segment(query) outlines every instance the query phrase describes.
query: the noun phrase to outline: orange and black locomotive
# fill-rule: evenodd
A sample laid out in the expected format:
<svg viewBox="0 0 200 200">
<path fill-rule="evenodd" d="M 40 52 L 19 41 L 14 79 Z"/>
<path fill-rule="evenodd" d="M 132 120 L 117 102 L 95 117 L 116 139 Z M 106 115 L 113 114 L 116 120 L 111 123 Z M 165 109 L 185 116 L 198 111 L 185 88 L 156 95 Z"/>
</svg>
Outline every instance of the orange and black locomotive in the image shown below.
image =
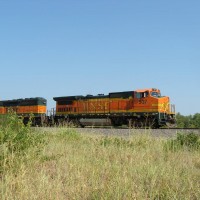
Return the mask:
<svg viewBox="0 0 200 200">
<path fill-rule="evenodd" d="M 55 121 L 57 122 L 67 120 L 77 123 L 81 126 L 102 125 L 111 125 L 118 126 L 127 125 L 133 127 L 160 127 L 164 125 L 170 126 L 175 124 L 175 106 L 170 104 L 170 100 L 169 97 L 161 96 L 160 90 L 153 88 L 148 89 L 136 90 L 135 91 L 119 92 L 110 93 L 107 95 L 100 94 L 96 96 L 89 95 L 85 96 L 76 96 L 56 97 L 52 98 L 56 101 L 56 108 Z"/>
<path fill-rule="evenodd" d="M 37 97 L 35 98 L 16 99 L 12 100 L 0 101 L 0 114 L 2 115 L 6 114 L 10 112 L 14 112 L 21 117 L 22 117 L 25 124 L 29 121 L 30 117 L 34 118 L 32 119 L 33 125 L 42 125 L 46 120 L 46 113 L 47 107 L 46 109 L 47 101 L 45 98 Z"/>
<path fill-rule="evenodd" d="M 56 97 L 52 98 L 56 101 L 56 109 L 51 116 L 47 116 L 47 103 L 46 99 L 39 97 L 35 98 L 17 99 L 16 100 L 0 101 L 0 114 L 6 114 L 11 110 L 17 113 L 18 115 L 23 117 L 25 124 L 29 119 L 31 113 L 33 116 L 33 125 L 43 125 L 44 123 L 48 125 L 64 123 L 65 122 L 71 122 L 75 125 L 83 127 L 86 126 L 120 126 L 127 125 L 130 127 L 148 127 L 175 126 L 175 106 L 170 104 L 170 99 L 166 96 L 161 96 L 160 89 L 150 88 L 148 89 L 144 89 L 132 91 L 120 92 L 113 92 L 106 95 L 100 94 L 95 96 L 91 95 L 81 96 L 83 95 L 72 96 Z"/>
</svg>

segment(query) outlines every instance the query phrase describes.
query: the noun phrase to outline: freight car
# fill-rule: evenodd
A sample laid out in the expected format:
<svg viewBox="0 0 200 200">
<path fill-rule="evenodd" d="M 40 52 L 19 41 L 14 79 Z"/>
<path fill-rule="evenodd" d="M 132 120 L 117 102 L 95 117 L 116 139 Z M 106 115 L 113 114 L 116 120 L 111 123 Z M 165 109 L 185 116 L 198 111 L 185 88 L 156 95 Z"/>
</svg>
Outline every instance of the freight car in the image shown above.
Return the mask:
<svg viewBox="0 0 200 200">
<path fill-rule="evenodd" d="M 170 104 L 170 99 L 166 96 L 161 96 L 160 89 L 151 88 L 150 89 L 146 89 L 131 91 L 110 93 L 107 95 L 100 94 L 96 96 L 91 95 L 83 96 L 72 96 L 56 97 L 52 98 L 56 101 L 56 112 L 53 118 L 56 124 L 67 122 L 72 122 L 72 123 L 83 127 L 86 126 L 93 126 L 109 125 L 118 126 L 127 125 L 130 127 L 153 127 L 158 128 L 162 126 L 175 126 L 175 106 Z"/>
<path fill-rule="evenodd" d="M 16 99 L 12 100 L 0 101 L 0 114 L 2 115 L 6 114 L 10 112 L 14 112 L 19 116 L 23 118 L 23 122 L 26 124 L 29 120 L 32 114 L 33 116 L 33 117 L 32 121 L 33 125 L 43 125 L 44 122 L 46 122 L 46 113 L 47 107 L 46 109 L 47 100 L 43 98 L 39 97 L 37 97 L 35 98 Z"/>
</svg>

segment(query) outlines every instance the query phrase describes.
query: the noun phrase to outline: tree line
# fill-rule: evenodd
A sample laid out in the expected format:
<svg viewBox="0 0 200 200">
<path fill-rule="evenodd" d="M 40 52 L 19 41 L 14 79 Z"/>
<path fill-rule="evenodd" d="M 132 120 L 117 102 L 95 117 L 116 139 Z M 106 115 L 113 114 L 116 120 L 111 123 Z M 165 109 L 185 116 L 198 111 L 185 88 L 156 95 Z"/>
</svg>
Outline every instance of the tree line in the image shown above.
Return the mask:
<svg viewBox="0 0 200 200">
<path fill-rule="evenodd" d="M 179 128 L 200 128 L 200 113 L 197 113 L 193 115 L 186 116 L 182 115 L 179 113 L 176 114 L 177 126 Z"/>
</svg>

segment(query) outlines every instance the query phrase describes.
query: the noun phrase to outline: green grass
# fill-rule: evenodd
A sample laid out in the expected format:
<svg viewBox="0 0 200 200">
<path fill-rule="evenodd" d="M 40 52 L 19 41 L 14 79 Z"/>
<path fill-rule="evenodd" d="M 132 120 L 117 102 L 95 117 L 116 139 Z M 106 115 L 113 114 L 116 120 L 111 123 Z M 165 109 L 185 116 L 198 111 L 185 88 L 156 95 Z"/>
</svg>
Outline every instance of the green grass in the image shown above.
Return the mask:
<svg viewBox="0 0 200 200">
<path fill-rule="evenodd" d="M 109 137 L 91 134 L 86 135 L 75 131 L 75 129 L 68 129 L 60 128 L 53 132 L 45 131 L 39 133 L 31 131 L 32 135 L 43 135 L 44 145 L 37 147 L 31 146 L 21 155 L 12 152 L 6 159 L 5 163 L 12 159 L 13 164 L 2 171 L 0 176 L 1 180 L 1 199 L 85 199 L 177 199 L 200 199 L 200 153 L 199 148 L 171 148 L 176 145 L 175 139 L 171 140 L 162 138 L 154 138 L 147 134 L 131 136 L 129 139 L 117 137 Z M 39 148 L 40 151 L 35 151 Z"/>
</svg>

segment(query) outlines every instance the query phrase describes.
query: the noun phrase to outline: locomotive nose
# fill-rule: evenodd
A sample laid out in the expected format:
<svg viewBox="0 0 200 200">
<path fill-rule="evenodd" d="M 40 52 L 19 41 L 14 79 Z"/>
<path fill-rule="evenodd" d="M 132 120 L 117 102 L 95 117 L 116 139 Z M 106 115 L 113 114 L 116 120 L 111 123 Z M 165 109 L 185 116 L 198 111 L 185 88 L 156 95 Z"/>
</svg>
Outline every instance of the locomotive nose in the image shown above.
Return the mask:
<svg viewBox="0 0 200 200">
<path fill-rule="evenodd" d="M 159 112 L 168 113 L 169 111 L 169 97 L 160 97 L 162 98 L 158 98 L 158 102 Z"/>
</svg>

